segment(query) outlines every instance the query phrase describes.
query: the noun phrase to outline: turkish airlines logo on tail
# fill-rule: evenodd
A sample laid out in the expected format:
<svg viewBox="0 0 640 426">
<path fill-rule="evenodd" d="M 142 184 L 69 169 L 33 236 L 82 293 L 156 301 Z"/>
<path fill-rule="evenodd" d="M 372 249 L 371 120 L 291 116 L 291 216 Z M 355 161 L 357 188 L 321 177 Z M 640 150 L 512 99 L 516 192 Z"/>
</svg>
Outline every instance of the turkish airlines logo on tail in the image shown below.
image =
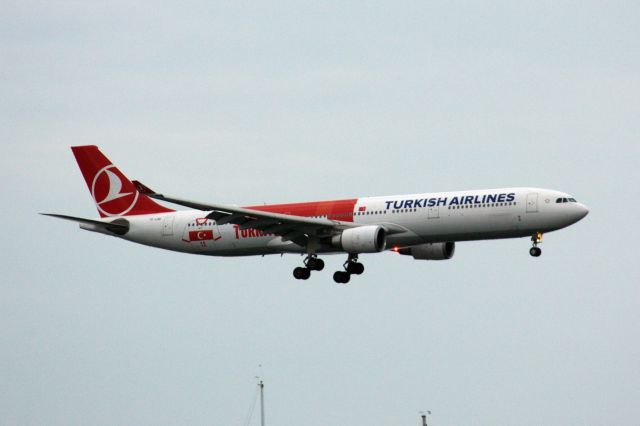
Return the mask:
<svg viewBox="0 0 640 426">
<path fill-rule="evenodd" d="M 107 216 L 119 216 L 127 214 L 135 205 L 139 194 L 135 188 L 117 168 L 112 164 L 101 169 L 94 177 L 91 188 L 91 193 L 94 200 L 99 211 Z"/>
</svg>

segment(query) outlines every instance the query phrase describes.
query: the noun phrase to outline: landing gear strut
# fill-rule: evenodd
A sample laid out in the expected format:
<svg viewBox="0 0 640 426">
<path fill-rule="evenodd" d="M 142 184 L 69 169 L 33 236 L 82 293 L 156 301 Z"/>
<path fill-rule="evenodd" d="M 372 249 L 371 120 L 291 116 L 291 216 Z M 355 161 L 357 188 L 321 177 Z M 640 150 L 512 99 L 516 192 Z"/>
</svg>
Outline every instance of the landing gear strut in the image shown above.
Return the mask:
<svg viewBox="0 0 640 426">
<path fill-rule="evenodd" d="M 293 270 L 293 274 L 294 278 L 299 279 L 306 280 L 310 277 L 311 271 L 321 271 L 325 265 L 323 260 L 318 258 L 317 255 L 311 254 L 305 258 L 303 262 L 305 266 L 303 267 L 297 267 Z"/>
<path fill-rule="evenodd" d="M 349 282 L 351 274 L 359 275 L 364 272 L 364 265 L 358 262 L 358 258 L 357 254 L 349 254 L 347 261 L 343 264 L 345 271 L 336 271 L 333 276 L 334 282 L 345 284 Z"/>
<path fill-rule="evenodd" d="M 530 249 L 529 251 L 530 255 L 534 257 L 538 257 L 540 256 L 542 252 L 538 245 L 542 240 L 542 238 L 543 234 L 541 232 L 537 232 L 532 236 L 531 240 L 533 245 Z"/>
</svg>

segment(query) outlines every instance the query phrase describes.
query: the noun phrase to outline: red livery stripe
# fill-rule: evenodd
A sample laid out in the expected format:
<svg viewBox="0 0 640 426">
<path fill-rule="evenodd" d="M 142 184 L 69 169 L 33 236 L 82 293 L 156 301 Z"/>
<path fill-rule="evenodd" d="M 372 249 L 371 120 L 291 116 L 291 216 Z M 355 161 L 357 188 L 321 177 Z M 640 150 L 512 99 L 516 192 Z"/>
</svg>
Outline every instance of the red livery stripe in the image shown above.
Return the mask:
<svg viewBox="0 0 640 426">
<path fill-rule="evenodd" d="M 348 222 L 353 222 L 353 217 L 354 209 L 358 199 L 347 199 L 343 200 L 337 200 L 297 203 L 251 206 L 245 208 L 261 211 L 307 217 L 319 216 L 326 217 L 333 220 L 338 220 Z"/>
</svg>

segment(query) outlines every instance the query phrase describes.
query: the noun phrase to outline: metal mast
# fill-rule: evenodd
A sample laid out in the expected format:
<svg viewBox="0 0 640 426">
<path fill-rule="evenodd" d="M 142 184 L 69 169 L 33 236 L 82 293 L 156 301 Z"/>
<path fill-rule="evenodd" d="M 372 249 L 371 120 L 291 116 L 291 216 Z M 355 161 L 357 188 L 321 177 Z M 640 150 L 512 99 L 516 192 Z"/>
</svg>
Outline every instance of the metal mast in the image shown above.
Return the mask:
<svg viewBox="0 0 640 426">
<path fill-rule="evenodd" d="M 260 393 L 260 397 L 261 417 L 261 426 L 265 426 L 265 422 L 264 401 L 264 384 L 262 380 L 261 379 L 259 383 Z"/>
<path fill-rule="evenodd" d="M 425 412 L 420 412 L 422 420 L 422 426 L 427 426 L 427 415 L 430 415 L 432 411 L 428 410 Z"/>
</svg>

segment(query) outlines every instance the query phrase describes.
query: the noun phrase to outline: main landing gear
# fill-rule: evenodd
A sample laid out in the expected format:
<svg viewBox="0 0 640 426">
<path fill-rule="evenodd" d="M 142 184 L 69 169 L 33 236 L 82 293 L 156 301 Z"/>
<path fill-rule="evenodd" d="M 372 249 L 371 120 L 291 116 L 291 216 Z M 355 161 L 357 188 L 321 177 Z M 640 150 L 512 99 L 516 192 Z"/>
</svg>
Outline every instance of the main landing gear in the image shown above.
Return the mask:
<svg viewBox="0 0 640 426">
<path fill-rule="evenodd" d="M 529 251 L 530 255 L 534 257 L 538 257 L 540 256 L 542 252 L 538 245 L 542 240 L 543 233 L 539 232 L 538 232 L 532 236 L 531 240 L 533 245 L 530 249 Z"/>
<path fill-rule="evenodd" d="M 297 267 L 293 270 L 293 274 L 294 278 L 299 279 L 305 280 L 309 278 L 312 271 L 321 271 L 325 265 L 323 260 L 318 258 L 316 255 L 310 255 L 305 258 L 304 263 L 305 267 Z"/>
<path fill-rule="evenodd" d="M 358 262 L 358 258 L 356 254 L 350 254 L 347 261 L 344 264 L 345 271 L 336 271 L 333 276 L 334 282 L 345 284 L 349 282 L 351 274 L 361 275 L 364 271 L 364 265 Z"/>
</svg>

